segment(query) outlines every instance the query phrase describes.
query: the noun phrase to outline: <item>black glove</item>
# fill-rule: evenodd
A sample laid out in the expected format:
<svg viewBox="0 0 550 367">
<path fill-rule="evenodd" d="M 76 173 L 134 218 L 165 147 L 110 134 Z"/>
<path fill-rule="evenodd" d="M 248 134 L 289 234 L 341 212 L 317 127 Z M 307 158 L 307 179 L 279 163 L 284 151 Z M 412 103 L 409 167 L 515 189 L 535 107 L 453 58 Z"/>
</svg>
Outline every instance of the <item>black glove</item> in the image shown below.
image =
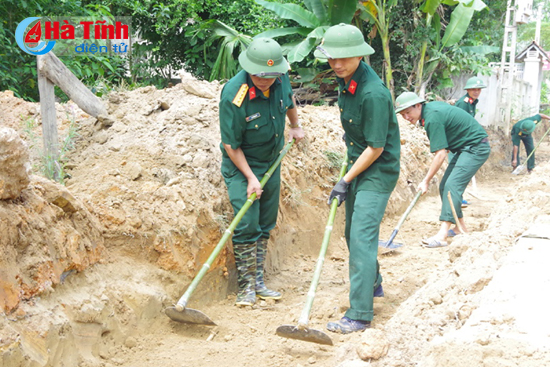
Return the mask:
<svg viewBox="0 0 550 367">
<path fill-rule="evenodd" d="M 346 198 L 349 185 L 346 181 L 342 178 L 334 187 L 331 192 L 327 203 L 330 207 L 334 198 L 338 198 L 338 206 L 340 206 L 342 202 L 344 202 Z"/>
</svg>

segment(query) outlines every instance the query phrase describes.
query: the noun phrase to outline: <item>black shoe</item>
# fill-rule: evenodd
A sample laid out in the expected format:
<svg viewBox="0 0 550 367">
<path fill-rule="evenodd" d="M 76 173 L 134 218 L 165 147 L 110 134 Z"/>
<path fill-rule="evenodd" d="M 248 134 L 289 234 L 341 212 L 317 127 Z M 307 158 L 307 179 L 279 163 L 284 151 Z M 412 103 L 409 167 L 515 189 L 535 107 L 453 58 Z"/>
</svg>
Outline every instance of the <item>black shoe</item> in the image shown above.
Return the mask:
<svg viewBox="0 0 550 367">
<path fill-rule="evenodd" d="M 346 334 L 354 332 L 363 331 L 370 327 L 370 321 L 353 320 L 349 318 L 344 316 L 341 320 L 334 322 L 329 322 L 327 325 L 327 329 L 330 331 L 339 333 Z"/>
<path fill-rule="evenodd" d="M 373 297 L 384 297 L 384 292 L 382 286 L 382 284 L 381 284 L 374 290 Z"/>
</svg>

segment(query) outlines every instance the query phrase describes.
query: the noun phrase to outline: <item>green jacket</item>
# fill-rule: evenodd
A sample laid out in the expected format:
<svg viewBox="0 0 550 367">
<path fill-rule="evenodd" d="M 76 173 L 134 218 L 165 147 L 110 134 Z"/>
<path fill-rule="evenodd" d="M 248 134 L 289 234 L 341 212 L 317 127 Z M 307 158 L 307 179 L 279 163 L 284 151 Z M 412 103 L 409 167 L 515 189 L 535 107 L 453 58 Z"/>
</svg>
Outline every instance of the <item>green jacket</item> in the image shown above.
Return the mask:
<svg viewBox="0 0 550 367">
<path fill-rule="evenodd" d="M 454 106 L 460 108 L 465 111 L 469 113 L 472 117 L 475 117 L 476 111 L 476 107 L 478 103 L 478 101 L 480 100 L 471 98 L 467 93 L 466 95 L 457 100 Z"/>
<path fill-rule="evenodd" d="M 430 141 L 430 150 L 432 153 L 442 149 L 447 149 L 454 153 L 459 152 L 465 147 L 477 144 L 488 135 L 481 125 L 470 115 L 465 111 L 450 105 L 444 102 L 435 101 L 424 104 L 422 109 L 421 124 L 425 129 Z"/>
<path fill-rule="evenodd" d="M 357 177 L 357 190 L 365 190 L 381 192 L 391 192 L 394 188 L 399 177 L 400 163 L 400 139 L 399 128 L 390 92 L 370 66 L 361 61 L 358 68 L 348 83 L 344 84 L 344 79 L 338 78 L 340 92 L 338 102 L 341 115 L 341 122 L 346 134 L 346 143 L 348 151 L 349 169 L 368 146 L 375 148 L 383 147 L 384 149 L 380 157 L 366 170 Z"/>
<path fill-rule="evenodd" d="M 519 146 L 521 141 L 522 136 L 523 137 L 528 136 L 528 134 L 524 134 L 522 131 L 521 126 L 524 120 L 531 120 L 535 122 L 536 123 L 541 121 L 542 117 L 539 114 L 523 119 L 514 124 L 512 129 L 511 132 L 511 136 L 512 142 L 514 146 Z"/>
<path fill-rule="evenodd" d="M 232 149 L 241 148 L 247 160 L 269 162 L 276 158 L 284 145 L 284 134 L 286 114 L 287 110 L 294 108 L 292 97 L 293 93 L 290 84 L 288 73 L 276 79 L 275 83 L 271 86 L 269 98 L 264 96 L 262 92 L 254 86 L 248 73 L 243 70 L 225 84 L 222 90 L 219 106 L 219 112 L 221 139 L 222 143 L 230 145 Z M 219 144 L 224 157 L 228 157 L 223 144 Z"/>
</svg>

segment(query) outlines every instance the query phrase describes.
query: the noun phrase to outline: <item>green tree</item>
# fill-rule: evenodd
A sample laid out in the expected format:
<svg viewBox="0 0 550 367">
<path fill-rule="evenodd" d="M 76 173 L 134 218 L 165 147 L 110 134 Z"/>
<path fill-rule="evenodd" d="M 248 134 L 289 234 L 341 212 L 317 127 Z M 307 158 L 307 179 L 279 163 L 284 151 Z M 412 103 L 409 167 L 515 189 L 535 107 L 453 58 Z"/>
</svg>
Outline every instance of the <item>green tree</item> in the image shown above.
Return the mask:
<svg viewBox="0 0 550 367">
<path fill-rule="evenodd" d="M 20 49 L 15 40 L 15 31 L 19 23 L 26 18 L 37 16 L 59 16 L 60 14 L 81 16 L 100 17 L 112 16 L 107 8 L 91 4 L 85 5 L 79 0 L 68 0 L 61 2 L 57 2 L 46 0 L 27 0 L 22 2 L 15 0 L 2 0 L 0 4 L 0 13 L 4 15 L 0 23 L 0 42 L 3 46 L 0 52 L 0 90 L 12 90 L 16 96 L 31 101 L 37 101 L 39 97 L 37 85 L 36 64 L 36 57 L 26 53 Z M 101 93 L 100 88 L 104 88 L 109 84 L 116 84 L 123 78 L 125 70 L 124 59 L 114 59 L 97 55 L 92 55 L 84 57 L 63 58 L 63 62 L 75 75 L 94 90 Z M 68 99 L 64 94 L 58 91 L 60 99 Z"/>
<path fill-rule="evenodd" d="M 162 3 L 155 0 L 136 1 L 132 0 L 104 0 L 116 14 L 132 16 L 133 24 L 139 38 L 134 48 L 135 53 L 132 71 L 134 79 L 162 87 L 168 83 L 171 71 L 183 68 L 199 78 L 204 79 L 218 78 L 223 79 L 231 77 L 231 70 L 235 70 L 236 66 L 225 66 L 230 52 L 234 58 L 247 37 L 243 35 L 258 33 L 269 28 L 280 27 L 281 23 L 269 17 L 265 17 L 265 10 L 252 0 L 168 0 Z M 224 56 L 218 53 L 223 48 Z M 239 40 L 231 40 L 236 36 Z M 223 74 L 228 70 L 230 74 Z M 231 50 L 232 45 L 236 46 Z"/>
<path fill-rule="evenodd" d="M 205 23 L 204 26 L 212 31 L 212 34 L 209 39 L 213 41 L 219 39 L 220 39 L 219 52 L 216 60 L 212 67 L 212 69 L 209 80 L 227 80 L 237 74 L 239 68 L 235 60 L 235 54 L 242 52 L 250 43 L 252 39 L 251 37 L 239 32 L 223 23 L 217 20 L 212 20 Z"/>
<path fill-rule="evenodd" d="M 446 49 L 458 43 L 463 37 L 467 30 L 471 20 L 475 12 L 483 10 L 486 6 L 482 0 L 425 0 L 422 4 L 420 8 L 425 15 L 425 25 L 429 30 L 431 45 L 431 58 L 426 61 L 429 39 L 425 37 L 420 53 L 420 58 L 417 64 L 416 81 L 416 92 L 423 96 L 427 84 L 439 64 L 439 62 Z M 438 12 L 442 5 L 455 6 L 450 16 L 450 21 L 446 25 L 443 37 L 441 37 L 442 21 L 441 16 Z M 423 75 L 426 71 L 428 76 Z"/>
<path fill-rule="evenodd" d="M 390 91 L 394 100 L 394 85 L 392 65 L 391 61 L 390 42 L 390 34 L 391 16 L 392 8 L 397 4 L 397 0 L 379 0 L 378 2 L 375 0 L 370 0 L 362 3 L 360 6 L 362 10 L 362 18 L 366 19 L 375 27 L 374 31 L 380 36 L 383 52 L 384 60 L 385 80 L 386 84 Z"/>
<path fill-rule="evenodd" d="M 284 36 L 295 36 L 292 41 L 282 45 L 287 50 L 287 58 L 290 63 L 297 63 L 303 60 L 310 54 L 314 47 L 320 43 L 326 30 L 331 26 L 341 23 L 350 24 L 357 9 L 357 0 L 303 0 L 305 8 L 295 4 L 286 4 L 261 0 L 255 2 L 272 11 L 281 18 L 290 20 L 298 24 L 298 26 L 275 29 L 268 30 L 257 35 L 257 37 L 261 37 L 276 38 Z"/>
</svg>

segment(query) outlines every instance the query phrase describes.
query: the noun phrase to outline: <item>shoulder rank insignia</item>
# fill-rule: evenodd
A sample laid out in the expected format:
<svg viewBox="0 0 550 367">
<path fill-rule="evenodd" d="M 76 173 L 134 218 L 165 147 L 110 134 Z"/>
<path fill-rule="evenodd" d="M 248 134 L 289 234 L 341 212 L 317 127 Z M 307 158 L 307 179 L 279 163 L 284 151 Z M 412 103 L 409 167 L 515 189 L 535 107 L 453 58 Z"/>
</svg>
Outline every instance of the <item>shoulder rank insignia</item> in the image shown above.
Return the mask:
<svg viewBox="0 0 550 367">
<path fill-rule="evenodd" d="M 465 103 L 468 103 L 469 101 L 469 97 L 465 97 L 464 100 Z"/>
<path fill-rule="evenodd" d="M 242 84 L 234 98 L 232 102 L 234 104 L 238 107 L 242 107 L 241 106 L 246 96 L 247 92 L 249 88 L 247 84 Z"/>
</svg>

